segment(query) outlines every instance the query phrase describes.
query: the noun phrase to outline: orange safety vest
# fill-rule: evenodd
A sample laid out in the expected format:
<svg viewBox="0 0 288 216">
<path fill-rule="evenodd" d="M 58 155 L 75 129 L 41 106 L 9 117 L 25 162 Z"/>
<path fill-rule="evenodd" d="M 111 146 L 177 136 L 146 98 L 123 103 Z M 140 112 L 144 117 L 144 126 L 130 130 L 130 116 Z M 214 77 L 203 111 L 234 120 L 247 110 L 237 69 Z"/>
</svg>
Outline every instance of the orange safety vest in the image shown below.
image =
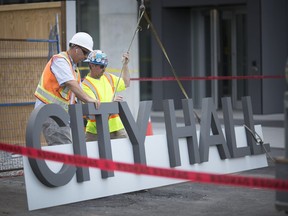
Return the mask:
<svg viewBox="0 0 288 216">
<path fill-rule="evenodd" d="M 68 105 L 70 104 L 74 104 L 75 102 L 75 96 L 73 92 L 66 86 L 60 86 L 55 76 L 51 70 L 51 65 L 53 60 L 57 58 L 64 58 L 70 66 L 71 72 L 79 84 L 80 86 L 81 80 L 81 76 L 79 71 L 77 67 L 75 72 L 73 69 L 72 64 L 68 55 L 67 52 L 61 52 L 61 53 L 54 55 L 46 65 L 42 74 L 42 75 L 35 92 L 34 95 L 45 104 L 55 103 L 61 105 L 67 112 L 68 110 Z"/>
</svg>

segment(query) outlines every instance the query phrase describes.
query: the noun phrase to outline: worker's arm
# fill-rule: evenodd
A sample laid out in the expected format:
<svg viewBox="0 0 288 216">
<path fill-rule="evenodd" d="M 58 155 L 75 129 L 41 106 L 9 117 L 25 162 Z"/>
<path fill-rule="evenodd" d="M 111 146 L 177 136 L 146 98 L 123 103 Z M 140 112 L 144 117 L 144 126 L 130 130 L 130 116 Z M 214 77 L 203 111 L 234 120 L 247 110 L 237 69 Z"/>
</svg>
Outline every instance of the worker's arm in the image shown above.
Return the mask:
<svg viewBox="0 0 288 216">
<path fill-rule="evenodd" d="M 129 60 L 130 56 L 129 58 L 129 53 L 127 52 L 128 53 L 124 53 L 123 56 L 123 61 L 122 59 L 123 65 L 122 70 L 123 74 L 122 75 L 122 79 L 124 80 L 125 86 L 126 88 L 130 86 L 130 75 L 128 66 Z"/>
<path fill-rule="evenodd" d="M 97 109 L 100 105 L 100 101 L 96 99 L 94 99 L 89 96 L 82 90 L 77 81 L 74 80 L 70 80 L 70 81 L 65 82 L 65 84 L 75 95 L 78 99 L 85 103 L 89 103 L 90 102 L 95 103 Z"/>
</svg>

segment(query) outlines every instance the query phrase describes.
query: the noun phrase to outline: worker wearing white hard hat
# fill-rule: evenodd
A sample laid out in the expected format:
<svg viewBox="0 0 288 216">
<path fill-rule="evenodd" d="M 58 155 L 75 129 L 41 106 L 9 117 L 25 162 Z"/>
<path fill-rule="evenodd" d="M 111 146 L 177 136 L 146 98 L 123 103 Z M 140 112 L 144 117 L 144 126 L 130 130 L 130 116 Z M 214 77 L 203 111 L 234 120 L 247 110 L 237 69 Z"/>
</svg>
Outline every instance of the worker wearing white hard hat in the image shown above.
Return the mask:
<svg viewBox="0 0 288 216">
<path fill-rule="evenodd" d="M 77 45 L 89 51 L 89 52 L 93 51 L 93 41 L 92 37 L 88 34 L 84 32 L 79 32 L 77 33 L 73 36 L 69 42 L 71 44 Z"/>
<path fill-rule="evenodd" d="M 80 86 L 81 80 L 80 73 L 76 64 L 87 58 L 89 54 L 93 49 L 93 39 L 88 33 L 82 32 L 78 32 L 73 36 L 69 42 L 69 48 L 67 51 L 54 55 L 49 61 L 44 69 L 40 80 L 34 95 L 36 98 L 35 109 L 40 105 L 55 103 L 63 107 L 67 112 L 68 110 L 69 104 L 74 104 L 78 100 L 88 104 L 90 102 L 95 103 L 97 109 L 100 105 L 100 101 L 87 95 Z M 49 118 L 43 125 L 43 133 L 48 145 L 67 144 L 72 143 L 71 130 L 69 126 L 63 127 L 59 127 L 57 123 L 53 119 Z"/>
</svg>

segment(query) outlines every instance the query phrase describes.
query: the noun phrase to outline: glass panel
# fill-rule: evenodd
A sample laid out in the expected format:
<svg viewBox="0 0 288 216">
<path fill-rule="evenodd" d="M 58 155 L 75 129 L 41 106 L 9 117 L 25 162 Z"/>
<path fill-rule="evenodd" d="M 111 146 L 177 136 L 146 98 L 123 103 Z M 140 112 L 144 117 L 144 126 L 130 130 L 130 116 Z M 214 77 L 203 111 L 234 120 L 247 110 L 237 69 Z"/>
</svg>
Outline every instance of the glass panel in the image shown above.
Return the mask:
<svg viewBox="0 0 288 216">
<path fill-rule="evenodd" d="M 221 58 L 219 62 L 220 69 L 218 75 L 219 76 L 241 76 L 246 75 L 247 68 L 247 64 L 246 60 L 247 56 L 246 37 L 246 16 L 244 13 L 237 10 L 230 10 L 226 11 L 222 11 L 221 14 L 220 27 L 220 46 Z M 245 94 L 245 87 L 246 81 L 239 79 L 235 79 L 231 80 L 227 80 L 219 81 L 219 101 L 221 97 L 227 96 L 232 98 L 232 102 L 233 108 L 237 109 L 241 109 L 241 99 Z"/>
<path fill-rule="evenodd" d="M 77 0 L 76 12 L 77 14 L 77 22 L 76 31 L 83 31 L 88 33 L 92 36 L 94 43 L 94 49 L 100 48 L 99 47 L 99 0 Z"/>
<path fill-rule="evenodd" d="M 214 9 L 210 8 L 208 9 L 191 9 L 191 35 L 192 71 L 191 76 L 199 77 L 218 76 L 239 76 L 246 75 L 247 71 L 247 36 L 246 15 L 242 8 L 232 8 L 228 10 L 223 8 Z M 192 82 L 193 86 L 192 92 L 193 100 L 195 108 L 201 108 L 201 100 L 205 97 L 213 97 L 216 106 L 221 108 L 221 98 L 227 96 L 232 98 L 233 108 L 241 108 L 241 97 L 245 96 L 245 86 L 247 81 L 243 80 L 196 80 Z"/>
<path fill-rule="evenodd" d="M 221 42 L 220 41 L 221 47 L 221 58 L 220 69 L 218 75 L 219 76 L 223 76 L 227 77 L 232 75 L 232 36 L 231 32 L 232 27 L 232 23 L 230 19 L 223 19 L 225 20 L 221 20 L 221 34 L 220 38 Z M 219 83 L 219 92 L 222 98 L 223 97 L 227 96 L 230 97 L 231 95 L 231 81 L 229 80 L 220 80 Z"/>
<path fill-rule="evenodd" d="M 192 57 L 191 62 L 192 60 L 191 76 L 196 77 L 200 77 L 211 76 L 211 41 L 210 34 L 211 36 L 210 11 L 206 10 L 201 11 L 191 9 L 191 49 Z M 193 86 L 192 91 L 193 102 L 195 108 L 201 108 L 201 104 L 202 98 L 211 96 L 211 81 L 199 80 L 195 80 L 191 82 Z"/>
<path fill-rule="evenodd" d="M 203 76 L 212 76 L 211 69 L 212 65 L 211 58 L 211 25 L 210 20 L 211 22 L 210 12 L 209 14 L 207 13 L 208 14 L 204 17 L 205 21 L 204 37 L 205 39 L 205 55 L 204 60 L 205 58 L 205 64 L 203 67 L 205 70 L 205 74 L 204 72 Z M 206 81 L 204 80 L 202 84 L 204 87 L 205 85 L 205 95 L 201 98 L 206 97 L 211 97 L 212 95 L 212 81 Z"/>
<path fill-rule="evenodd" d="M 237 44 L 237 75 L 239 76 L 243 76 L 247 75 L 247 44 L 246 19 L 246 15 L 244 14 L 237 14 L 236 17 L 236 38 Z M 241 100 L 241 96 L 242 97 L 246 95 L 246 90 L 245 86 L 248 82 L 245 80 L 238 80 L 237 83 L 237 100 Z"/>
<path fill-rule="evenodd" d="M 89 33 L 93 39 L 94 44 L 93 47 L 95 49 L 99 49 L 100 44 L 99 39 L 100 35 L 99 34 L 99 0 L 76 0 L 76 4 L 77 24 L 76 29 L 77 32 L 82 31 Z M 79 64 L 80 68 L 81 76 L 82 78 L 86 76 L 89 71 L 89 69 L 87 63 L 80 62 Z"/>
<path fill-rule="evenodd" d="M 147 25 L 147 21 L 143 18 L 140 23 L 141 28 L 142 26 L 141 32 L 137 35 L 139 35 L 139 55 L 140 77 L 152 77 L 152 73 L 151 46 L 151 38 L 154 37 L 150 29 L 148 29 Z M 143 101 L 148 100 L 152 100 L 152 82 L 150 81 L 141 81 L 140 84 L 140 100 Z M 149 17 L 151 17 L 150 10 L 150 0 L 146 0 L 145 3 L 145 11 Z M 140 0 L 138 4 L 140 7 Z"/>
</svg>

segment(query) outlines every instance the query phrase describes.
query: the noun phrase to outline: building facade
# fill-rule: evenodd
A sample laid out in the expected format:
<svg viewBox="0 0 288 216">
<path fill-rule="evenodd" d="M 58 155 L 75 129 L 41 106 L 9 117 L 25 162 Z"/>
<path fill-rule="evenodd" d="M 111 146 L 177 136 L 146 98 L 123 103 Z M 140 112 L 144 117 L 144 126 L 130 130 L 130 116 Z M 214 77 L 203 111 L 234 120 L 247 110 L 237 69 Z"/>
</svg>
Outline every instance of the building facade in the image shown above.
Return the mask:
<svg viewBox="0 0 288 216">
<path fill-rule="evenodd" d="M 159 37 L 165 48 L 178 77 L 187 77 L 187 80 L 180 80 L 189 98 L 193 99 L 195 108 L 201 109 L 202 98 L 213 97 L 215 105 L 221 110 L 221 97 L 232 97 L 233 108 L 241 110 L 241 96 L 251 96 L 254 114 L 262 114 L 283 113 L 283 97 L 286 86 L 284 71 L 288 53 L 288 0 L 282 0 L 152 0 L 144 0 L 146 11 L 150 17 Z M 62 11 L 63 26 L 62 39 L 67 41 L 76 31 L 85 31 L 92 35 L 95 43 L 94 48 L 103 49 L 108 55 L 113 70 L 122 68 L 118 57 L 128 48 L 137 20 L 141 0 L 77 0 L 75 1 L 67 1 Z M 142 31 L 139 31 L 131 49 L 132 60 L 131 64 L 132 78 L 141 78 L 146 77 L 157 78 L 173 76 L 171 69 L 160 47 L 151 30 L 146 27 L 147 23 L 141 22 Z M 153 100 L 153 110 L 158 111 L 163 109 L 162 99 L 174 99 L 176 109 L 182 109 L 181 100 L 186 97 L 176 81 L 164 81 L 133 81 L 132 90 L 127 91 L 126 99 L 136 115 L 139 100 Z M 0 2 L 2 4 L 49 2 L 38 0 L 12 0 Z"/>
<path fill-rule="evenodd" d="M 216 106 L 221 108 L 221 98 L 227 96 L 232 98 L 233 108 L 241 110 L 241 96 L 251 96 L 254 114 L 283 113 L 283 97 L 286 86 L 284 73 L 288 52 L 288 0 L 200 0 L 152 0 L 151 5 L 151 16 L 154 24 L 179 77 L 216 77 L 224 79 L 208 79 L 188 81 L 182 81 L 184 88 L 193 101 L 196 107 L 201 107 L 201 99 L 205 97 L 213 97 Z M 177 108 L 181 108 L 181 99 L 185 98 L 176 82 L 153 82 L 152 87 L 152 97 L 156 111 L 162 109 L 161 99 L 174 99 Z M 151 41 L 152 77 L 163 77 L 172 75 L 171 70 L 155 39 Z"/>
</svg>

